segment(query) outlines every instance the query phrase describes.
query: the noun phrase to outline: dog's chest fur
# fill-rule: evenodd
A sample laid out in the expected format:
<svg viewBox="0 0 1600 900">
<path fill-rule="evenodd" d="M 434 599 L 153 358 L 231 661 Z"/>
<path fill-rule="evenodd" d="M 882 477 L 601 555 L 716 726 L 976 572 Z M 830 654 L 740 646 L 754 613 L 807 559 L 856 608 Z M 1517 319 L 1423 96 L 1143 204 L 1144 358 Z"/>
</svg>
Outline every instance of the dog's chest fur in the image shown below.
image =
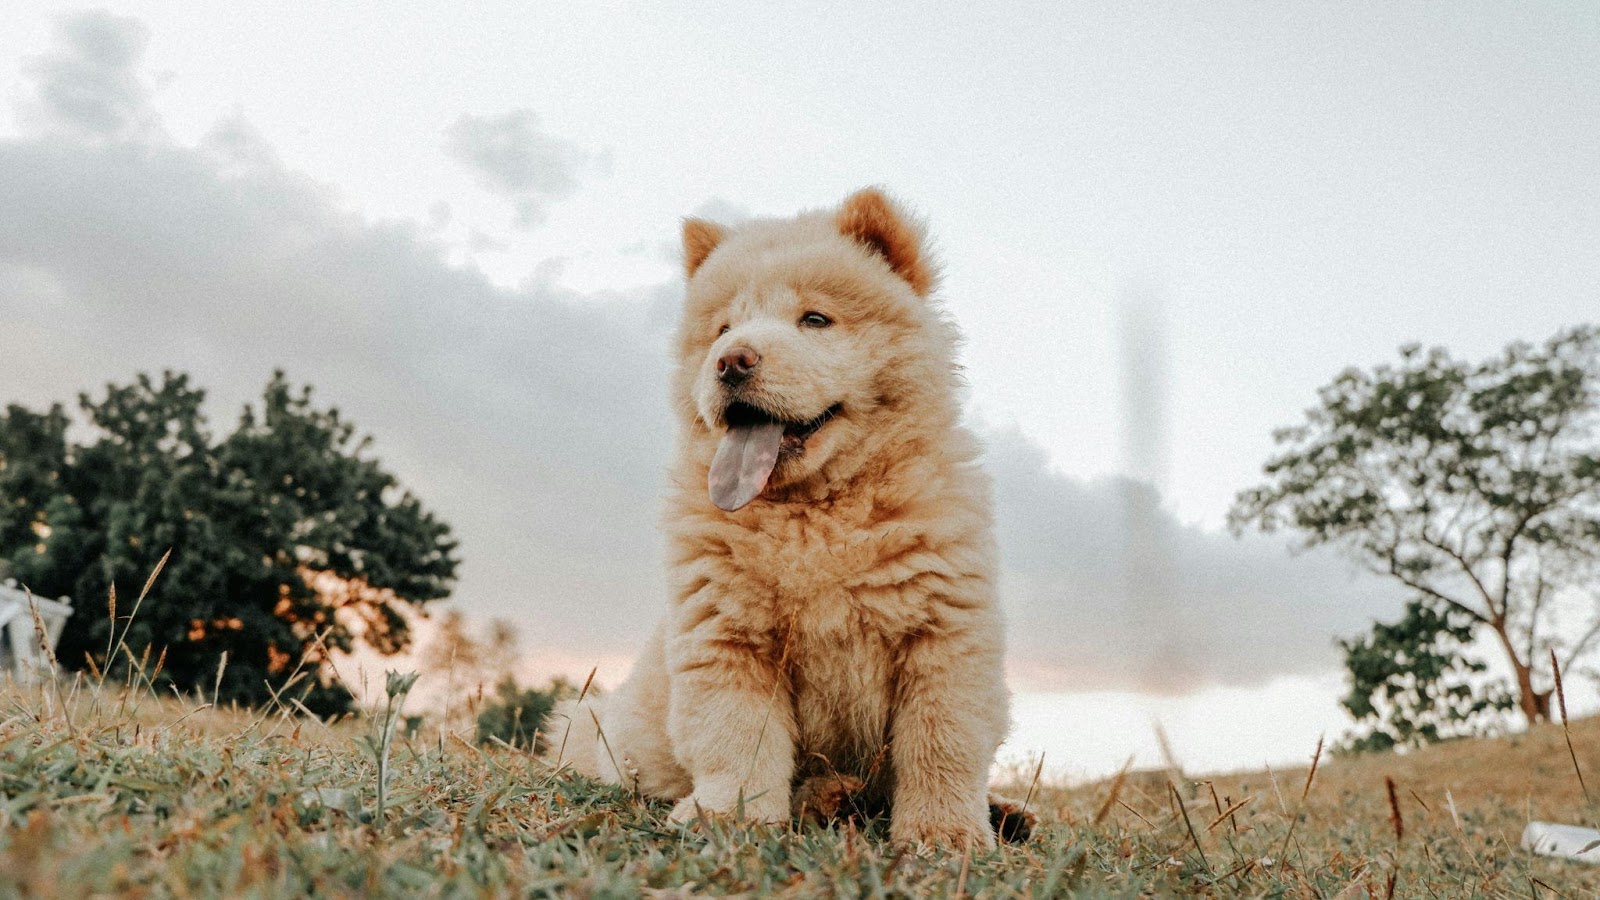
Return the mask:
<svg viewBox="0 0 1600 900">
<path fill-rule="evenodd" d="M 883 751 L 892 720 L 897 662 L 903 642 L 926 626 L 930 618 L 929 582 L 936 577 L 927 561 L 927 540 L 918 530 L 903 523 L 890 527 L 861 526 L 834 516 L 801 515 L 765 528 L 747 530 L 727 543 L 729 563 L 740 581 L 758 582 L 761 601 L 724 612 L 744 621 L 747 631 L 769 634 L 769 649 L 785 670 L 798 729 L 797 768 L 800 775 L 846 773 L 872 778 L 888 768 Z"/>
<path fill-rule="evenodd" d="M 883 635 L 860 628 L 823 636 L 798 636 L 792 642 L 787 676 L 798 732 L 796 764 L 799 775 L 844 773 L 866 776 L 883 764 L 882 751 L 888 735 L 895 689 L 892 661 L 895 652 Z"/>
</svg>

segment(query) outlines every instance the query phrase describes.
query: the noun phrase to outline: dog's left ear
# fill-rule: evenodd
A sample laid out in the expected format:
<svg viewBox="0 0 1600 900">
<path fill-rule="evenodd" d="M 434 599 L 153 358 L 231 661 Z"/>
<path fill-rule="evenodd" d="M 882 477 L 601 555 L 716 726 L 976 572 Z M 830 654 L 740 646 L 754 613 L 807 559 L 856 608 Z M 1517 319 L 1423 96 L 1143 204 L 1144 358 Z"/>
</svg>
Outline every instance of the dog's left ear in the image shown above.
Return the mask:
<svg viewBox="0 0 1600 900">
<path fill-rule="evenodd" d="M 902 212 L 885 194 L 874 188 L 866 188 L 852 195 L 844 201 L 836 217 L 836 223 L 840 233 L 860 243 L 886 260 L 893 271 L 909 284 L 916 294 L 924 297 L 933 289 L 936 279 L 935 269 L 922 249 L 922 228 Z"/>
</svg>

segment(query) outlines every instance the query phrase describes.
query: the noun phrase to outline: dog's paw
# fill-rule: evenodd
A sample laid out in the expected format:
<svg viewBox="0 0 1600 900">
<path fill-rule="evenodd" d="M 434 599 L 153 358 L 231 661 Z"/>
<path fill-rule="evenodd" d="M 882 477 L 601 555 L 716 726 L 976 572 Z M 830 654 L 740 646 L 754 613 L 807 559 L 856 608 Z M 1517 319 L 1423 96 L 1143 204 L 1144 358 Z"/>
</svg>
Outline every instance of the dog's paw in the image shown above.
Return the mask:
<svg viewBox="0 0 1600 900">
<path fill-rule="evenodd" d="M 993 850 L 996 845 L 995 833 L 988 821 L 954 817 L 946 819 L 900 819 L 891 817 L 890 839 L 898 845 L 914 847 L 930 847 L 948 850 Z"/>
<path fill-rule="evenodd" d="M 999 840 L 1006 843 L 1023 843 L 1030 838 L 1037 824 L 1037 816 L 1026 809 L 1022 803 L 991 793 L 988 798 L 990 822 Z"/>
</svg>

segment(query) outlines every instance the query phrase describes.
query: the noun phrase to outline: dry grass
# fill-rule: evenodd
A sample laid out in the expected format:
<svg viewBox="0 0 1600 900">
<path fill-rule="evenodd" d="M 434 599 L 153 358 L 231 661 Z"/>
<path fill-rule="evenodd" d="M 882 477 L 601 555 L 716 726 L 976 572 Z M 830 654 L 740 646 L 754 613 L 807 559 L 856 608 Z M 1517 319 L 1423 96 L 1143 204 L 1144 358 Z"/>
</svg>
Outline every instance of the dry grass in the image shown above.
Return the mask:
<svg viewBox="0 0 1600 900">
<path fill-rule="evenodd" d="M 1600 893 L 1600 872 L 1580 864 L 1530 857 L 1516 846 L 1528 818 L 1594 824 L 1559 725 L 1495 741 L 1460 741 L 1409 755 L 1320 760 L 1317 769 L 1170 781 L 1165 774 L 1132 772 L 1084 788 L 1031 785 L 1029 804 L 1043 820 L 1033 841 L 986 854 L 905 853 L 886 844 L 881 822 L 855 827 L 744 828 L 716 821 L 688 831 L 665 822 L 666 808 L 555 772 L 516 750 L 481 751 L 454 734 L 431 731 L 412 741 L 383 737 L 382 720 L 350 721 L 331 726 L 288 713 L 206 708 L 189 700 L 79 681 L 30 687 L 0 686 L 0 896 L 671 896 L 682 893 L 828 896 L 1588 897 Z M 1586 770 L 1600 765 L 1600 719 L 1571 723 L 1572 747 Z M 379 758 L 390 773 L 379 801 Z"/>
<path fill-rule="evenodd" d="M 1588 803 L 1574 771 L 1562 725 L 1548 723 L 1523 734 L 1491 740 L 1459 740 L 1412 753 L 1321 759 L 1297 817 L 1297 801 L 1310 769 L 1224 775 L 1187 783 L 1186 805 L 1193 815 L 1212 824 L 1203 840 L 1212 871 L 1238 871 L 1226 882 L 1241 896 L 1272 895 L 1258 887 L 1275 879 L 1292 896 L 1388 896 L 1390 875 L 1395 875 L 1394 896 L 1443 897 L 1600 897 L 1600 867 L 1530 856 L 1518 847 L 1523 828 L 1531 818 L 1600 827 L 1600 810 Z M 1109 805 L 1100 830 L 1144 838 L 1162 834 L 1178 854 L 1196 855 L 1161 774 L 1135 775 L 1079 788 L 1046 791 L 1041 798 L 1041 815 L 1065 823 L 1090 823 Z M 1600 717 L 1571 722 L 1572 751 L 1587 770 L 1600 765 Z M 1119 795 L 1117 804 L 1106 803 L 1113 790 Z M 1137 838 L 1122 846 L 1137 849 Z"/>
</svg>

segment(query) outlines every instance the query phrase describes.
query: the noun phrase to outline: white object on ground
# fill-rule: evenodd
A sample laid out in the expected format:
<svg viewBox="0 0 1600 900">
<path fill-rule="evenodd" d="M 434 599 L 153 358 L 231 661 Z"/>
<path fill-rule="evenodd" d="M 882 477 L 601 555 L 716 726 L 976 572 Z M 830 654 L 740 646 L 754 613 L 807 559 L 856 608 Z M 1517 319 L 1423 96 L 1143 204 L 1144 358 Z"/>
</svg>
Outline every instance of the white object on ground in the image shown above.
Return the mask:
<svg viewBox="0 0 1600 900">
<path fill-rule="evenodd" d="M 1536 821 L 1532 821 L 1526 827 L 1521 840 L 1523 848 L 1539 855 L 1568 858 L 1590 863 L 1600 863 L 1600 831 L 1583 827 Z"/>
<path fill-rule="evenodd" d="M 12 580 L 0 584 L 0 678 L 8 673 L 17 680 L 28 681 L 51 669 L 50 660 L 41 647 L 40 625 L 44 629 L 43 640 L 53 652 L 66 621 L 74 611 L 67 597 L 55 600 L 30 595 Z M 33 617 L 36 610 L 38 621 Z"/>
</svg>

